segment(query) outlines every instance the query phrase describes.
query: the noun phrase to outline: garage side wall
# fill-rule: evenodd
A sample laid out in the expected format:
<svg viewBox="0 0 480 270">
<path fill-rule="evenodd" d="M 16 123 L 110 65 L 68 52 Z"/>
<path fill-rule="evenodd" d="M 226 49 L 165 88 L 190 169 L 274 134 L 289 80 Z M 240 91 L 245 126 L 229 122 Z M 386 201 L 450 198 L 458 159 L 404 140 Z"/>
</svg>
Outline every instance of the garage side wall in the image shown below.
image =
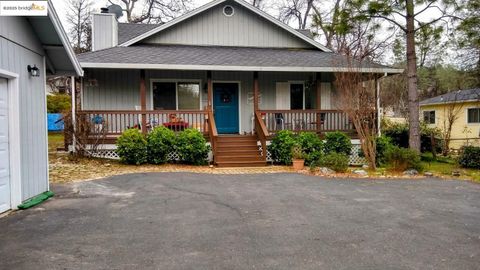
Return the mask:
<svg viewBox="0 0 480 270">
<path fill-rule="evenodd" d="M 0 69 L 6 70 L 13 73 L 19 74 L 19 79 L 20 129 L 21 151 L 21 176 L 22 200 L 28 199 L 43 192 L 48 190 L 48 158 L 46 124 L 46 111 L 45 94 L 44 53 L 40 43 L 31 29 L 30 25 L 26 19 L 19 17 L 0 17 Z M 36 65 L 40 70 L 40 77 L 32 77 L 27 73 L 27 65 Z"/>
</svg>

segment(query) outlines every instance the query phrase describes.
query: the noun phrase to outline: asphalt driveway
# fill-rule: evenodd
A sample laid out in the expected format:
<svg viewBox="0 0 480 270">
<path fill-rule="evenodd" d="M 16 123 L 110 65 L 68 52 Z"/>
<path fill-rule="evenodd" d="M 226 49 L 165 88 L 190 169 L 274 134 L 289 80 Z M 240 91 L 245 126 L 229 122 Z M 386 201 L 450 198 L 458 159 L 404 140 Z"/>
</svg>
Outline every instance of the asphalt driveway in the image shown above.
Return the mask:
<svg viewBox="0 0 480 270">
<path fill-rule="evenodd" d="M 0 219 L 0 269 L 480 269 L 480 185 L 467 182 L 434 180 L 402 181 L 376 180 L 328 180 L 296 174 L 246 175 L 206 175 L 182 173 L 160 173 L 121 176 L 95 181 L 53 187 L 58 196 L 41 206 Z"/>
</svg>

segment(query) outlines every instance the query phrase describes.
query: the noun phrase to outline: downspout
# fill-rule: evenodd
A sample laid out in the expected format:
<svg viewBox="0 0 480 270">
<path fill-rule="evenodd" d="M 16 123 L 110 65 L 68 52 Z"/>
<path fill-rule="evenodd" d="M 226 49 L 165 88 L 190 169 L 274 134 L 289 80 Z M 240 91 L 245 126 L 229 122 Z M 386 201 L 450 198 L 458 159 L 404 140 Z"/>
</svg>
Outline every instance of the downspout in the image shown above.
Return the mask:
<svg viewBox="0 0 480 270">
<path fill-rule="evenodd" d="M 72 114 L 71 118 L 72 120 L 72 131 L 73 129 L 72 136 L 72 152 L 75 153 L 76 153 L 76 135 L 75 137 L 76 131 L 76 101 L 75 82 L 75 78 L 73 75 L 71 78 L 71 92 L 72 106 L 71 104 Z"/>
<path fill-rule="evenodd" d="M 381 136 L 381 124 L 380 105 L 380 79 L 384 78 L 388 76 L 388 73 L 384 73 L 384 75 L 377 80 L 376 83 L 376 98 L 377 116 L 377 132 L 378 136 Z"/>
</svg>

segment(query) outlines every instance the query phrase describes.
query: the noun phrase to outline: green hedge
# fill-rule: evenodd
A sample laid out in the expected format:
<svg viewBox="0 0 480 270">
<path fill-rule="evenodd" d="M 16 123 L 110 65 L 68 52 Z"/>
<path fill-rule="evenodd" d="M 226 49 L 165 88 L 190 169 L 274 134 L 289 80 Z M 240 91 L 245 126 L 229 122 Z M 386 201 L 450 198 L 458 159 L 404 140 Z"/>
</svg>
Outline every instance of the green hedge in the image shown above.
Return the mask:
<svg viewBox="0 0 480 270">
<path fill-rule="evenodd" d="M 274 160 L 282 164 L 290 165 L 292 162 L 292 152 L 293 148 L 296 144 L 296 139 L 294 133 L 287 130 L 283 130 L 278 132 L 272 140 L 270 145 L 268 147 L 273 159 Z"/>
<path fill-rule="evenodd" d="M 409 148 L 409 128 L 408 124 L 400 123 L 393 123 L 390 121 L 383 121 L 382 126 L 382 134 L 385 136 L 390 138 L 392 143 L 397 146 L 404 148 Z M 421 152 L 432 152 L 433 148 L 431 139 L 432 135 L 435 139 L 435 149 L 437 153 L 442 153 L 442 146 L 441 131 L 435 128 L 428 127 L 426 124 L 422 123 L 420 127 L 421 148 Z"/>
<path fill-rule="evenodd" d="M 465 146 L 462 150 L 458 160 L 459 164 L 463 167 L 468 168 L 480 169 L 480 147 L 469 146 Z"/>
<path fill-rule="evenodd" d="M 176 136 L 175 138 L 175 133 L 171 130 L 162 126 L 160 126 L 155 128 L 152 132 L 147 135 L 147 150 L 148 162 L 152 164 L 161 164 L 167 162 L 168 154 L 174 151 L 174 147 Z"/>
<path fill-rule="evenodd" d="M 129 129 L 124 131 L 117 141 L 117 147 L 116 151 L 120 158 L 122 162 L 129 164 L 133 164 L 138 165 L 143 164 L 147 162 L 147 142 L 143 135 L 138 129 Z"/>
<path fill-rule="evenodd" d="M 324 150 L 325 154 L 334 153 L 339 153 L 344 154 L 348 156 L 351 154 L 352 148 L 351 140 L 349 136 L 342 132 L 337 131 L 335 132 L 330 132 L 326 134 L 325 139 Z"/>
<path fill-rule="evenodd" d="M 329 168 L 337 172 L 346 172 L 348 168 L 349 164 L 349 156 L 343 153 L 330 152 L 321 158 L 319 164 L 321 166 Z"/>
<path fill-rule="evenodd" d="M 392 170 L 399 171 L 404 171 L 408 169 L 415 169 L 419 171 L 423 170 L 421 163 L 421 158 L 419 154 L 415 151 L 411 149 L 398 147 L 399 146 L 394 146 L 388 148 L 385 152 L 385 161 Z"/>
<path fill-rule="evenodd" d="M 318 161 L 323 155 L 324 147 L 323 142 L 316 133 L 310 132 L 301 132 L 297 138 L 297 142 L 301 149 L 305 157 L 305 162 L 307 166 Z"/>
<path fill-rule="evenodd" d="M 211 148 L 205 143 L 207 143 L 202 133 L 195 129 L 186 129 L 178 134 L 175 144 L 175 149 L 182 163 L 196 165 L 204 165 L 208 163 L 208 154 Z"/>
</svg>

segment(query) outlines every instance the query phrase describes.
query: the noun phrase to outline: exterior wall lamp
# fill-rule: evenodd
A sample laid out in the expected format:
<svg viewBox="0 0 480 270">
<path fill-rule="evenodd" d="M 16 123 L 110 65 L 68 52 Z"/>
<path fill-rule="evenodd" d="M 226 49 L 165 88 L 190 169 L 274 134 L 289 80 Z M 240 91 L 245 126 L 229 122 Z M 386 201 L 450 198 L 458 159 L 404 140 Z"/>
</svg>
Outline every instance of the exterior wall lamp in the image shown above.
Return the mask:
<svg viewBox="0 0 480 270">
<path fill-rule="evenodd" d="M 28 71 L 32 77 L 39 77 L 40 75 L 40 71 L 38 67 L 35 66 L 37 65 L 33 65 L 33 67 L 30 65 L 28 65 L 27 68 Z"/>
</svg>

